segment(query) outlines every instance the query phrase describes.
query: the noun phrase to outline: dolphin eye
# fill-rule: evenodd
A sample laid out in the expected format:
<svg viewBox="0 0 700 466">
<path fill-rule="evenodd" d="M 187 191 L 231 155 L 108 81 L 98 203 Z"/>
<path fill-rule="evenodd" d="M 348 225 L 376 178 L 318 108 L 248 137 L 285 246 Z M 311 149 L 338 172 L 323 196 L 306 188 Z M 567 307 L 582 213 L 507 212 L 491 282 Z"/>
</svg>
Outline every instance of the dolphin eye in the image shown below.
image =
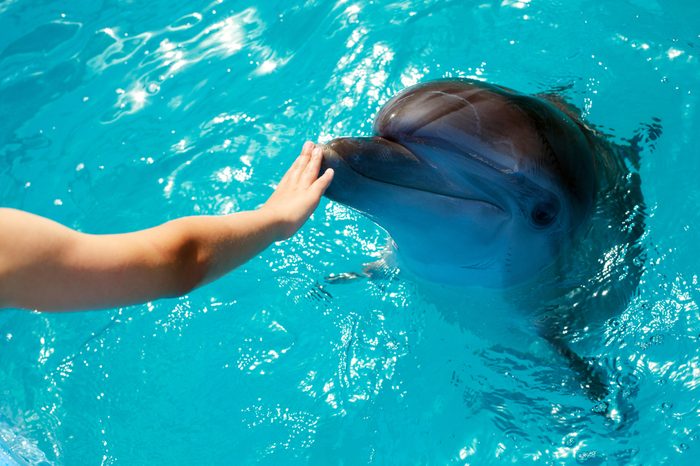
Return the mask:
<svg viewBox="0 0 700 466">
<path fill-rule="evenodd" d="M 545 227 L 553 223 L 556 218 L 558 214 L 558 207 L 555 203 L 549 202 L 539 202 L 534 208 L 531 213 L 531 217 L 532 221 L 536 226 L 541 227 Z"/>
</svg>

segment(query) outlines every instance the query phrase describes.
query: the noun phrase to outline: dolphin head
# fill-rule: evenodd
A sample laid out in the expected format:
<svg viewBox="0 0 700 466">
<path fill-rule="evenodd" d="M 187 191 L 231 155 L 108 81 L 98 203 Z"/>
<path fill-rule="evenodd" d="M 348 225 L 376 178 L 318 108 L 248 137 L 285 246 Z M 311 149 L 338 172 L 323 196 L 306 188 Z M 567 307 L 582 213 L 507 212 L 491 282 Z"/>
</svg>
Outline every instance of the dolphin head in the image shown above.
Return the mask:
<svg viewBox="0 0 700 466">
<path fill-rule="evenodd" d="M 527 281 L 552 264 L 586 223 L 593 206 L 596 188 L 594 159 L 585 129 L 550 102 L 503 88 L 471 80 L 448 80 L 417 85 L 398 94 L 383 107 L 376 118 L 373 138 L 337 138 L 324 147 L 324 166 L 334 168 L 336 175 L 325 196 L 362 212 L 388 231 L 394 241 L 401 265 L 427 280 L 457 285 L 477 285 L 489 287 L 508 287 Z"/>
</svg>

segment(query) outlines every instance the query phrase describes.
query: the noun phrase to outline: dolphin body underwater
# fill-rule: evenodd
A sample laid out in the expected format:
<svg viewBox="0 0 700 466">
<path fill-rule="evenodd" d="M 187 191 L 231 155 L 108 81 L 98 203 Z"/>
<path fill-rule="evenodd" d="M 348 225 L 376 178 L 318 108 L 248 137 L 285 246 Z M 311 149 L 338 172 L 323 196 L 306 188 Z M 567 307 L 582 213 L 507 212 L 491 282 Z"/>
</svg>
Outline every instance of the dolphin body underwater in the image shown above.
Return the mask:
<svg viewBox="0 0 700 466">
<path fill-rule="evenodd" d="M 537 330 L 566 359 L 591 399 L 601 400 L 609 394 L 605 374 L 571 348 L 571 343 L 584 337 L 587 331 L 620 313 L 636 290 L 642 271 L 643 255 L 640 242 L 644 229 L 644 206 L 637 169 L 638 151 L 635 138 L 626 145 L 613 143 L 582 120 L 579 111 L 554 94 L 526 95 L 507 88 L 473 80 L 442 80 L 419 84 L 400 92 L 381 109 L 374 124 L 375 137 L 337 138 L 325 145 L 323 166 L 335 169 L 334 179 L 325 196 L 365 214 L 389 233 L 397 266 L 428 282 L 460 287 L 502 288 Z"/>
</svg>

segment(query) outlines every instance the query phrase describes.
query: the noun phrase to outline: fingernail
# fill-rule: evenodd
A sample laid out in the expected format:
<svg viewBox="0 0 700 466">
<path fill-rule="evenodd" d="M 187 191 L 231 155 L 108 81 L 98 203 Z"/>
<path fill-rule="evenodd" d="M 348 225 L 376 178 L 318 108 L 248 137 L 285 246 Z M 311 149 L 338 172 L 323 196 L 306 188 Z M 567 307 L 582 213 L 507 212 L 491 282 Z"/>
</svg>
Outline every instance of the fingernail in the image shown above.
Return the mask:
<svg viewBox="0 0 700 466">
<path fill-rule="evenodd" d="M 304 144 L 302 151 L 307 151 L 313 147 L 313 142 L 309 141 L 306 141 Z"/>
<path fill-rule="evenodd" d="M 321 148 L 319 147 L 315 147 L 313 151 L 313 155 L 317 157 L 319 157 L 321 154 Z"/>
</svg>

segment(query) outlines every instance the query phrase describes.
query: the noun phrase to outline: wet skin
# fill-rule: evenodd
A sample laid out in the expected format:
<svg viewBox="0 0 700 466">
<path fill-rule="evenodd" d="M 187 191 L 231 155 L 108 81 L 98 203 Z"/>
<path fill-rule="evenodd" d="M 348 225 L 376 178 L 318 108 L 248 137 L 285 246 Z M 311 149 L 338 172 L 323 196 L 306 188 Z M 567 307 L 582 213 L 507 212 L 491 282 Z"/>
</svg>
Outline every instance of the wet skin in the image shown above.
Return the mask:
<svg viewBox="0 0 700 466">
<path fill-rule="evenodd" d="M 387 230 L 393 240 L 397 265 L 428 281 L 462 287 L 476 286 L 507 289 L 514 303 L 532 318 L 533 328 L 565 358 L 592 400 L 607 397 L 607 378 L 570 348 L 571 337 L 622 311 L 636 287 L 641 273 L 639 239 L 643 231 L 643 203 L 637 174 L 629 172 L 629 161 L 638 157 L 636 145 L 622 146 L 610 142 L 583 122 L 575 109 L 555 95 L 528 96 L 506 88 L 471 80 L 445 80 L 416 85 L 398 94 L 383 107 L 376 118 L 373 137 L 335 139 L 324 147 L 324 167 L 334 168 L 335 179 L 324 195 L 363 213 Z M 600 268 L 618 256 L 621 275 Z"/>
<path fill-rule="evenodd" d="M 401 264 L 426 280 L 449 284 L 507 288 L 527 281 L 552 264 L 576 237 L 589 218 L 598 187 L 593 149 L 583 127 L 549 101 L 475 81 L 459 80 L 430 82 L 407 89 L 387 103 L 376 118 L 374 138 L 337 138 L 326 145 L 323 164 L 334 169 L 337 175 L 325 196 L 363 212 L 388 231 L 395 242 Z"/>
</svg>

